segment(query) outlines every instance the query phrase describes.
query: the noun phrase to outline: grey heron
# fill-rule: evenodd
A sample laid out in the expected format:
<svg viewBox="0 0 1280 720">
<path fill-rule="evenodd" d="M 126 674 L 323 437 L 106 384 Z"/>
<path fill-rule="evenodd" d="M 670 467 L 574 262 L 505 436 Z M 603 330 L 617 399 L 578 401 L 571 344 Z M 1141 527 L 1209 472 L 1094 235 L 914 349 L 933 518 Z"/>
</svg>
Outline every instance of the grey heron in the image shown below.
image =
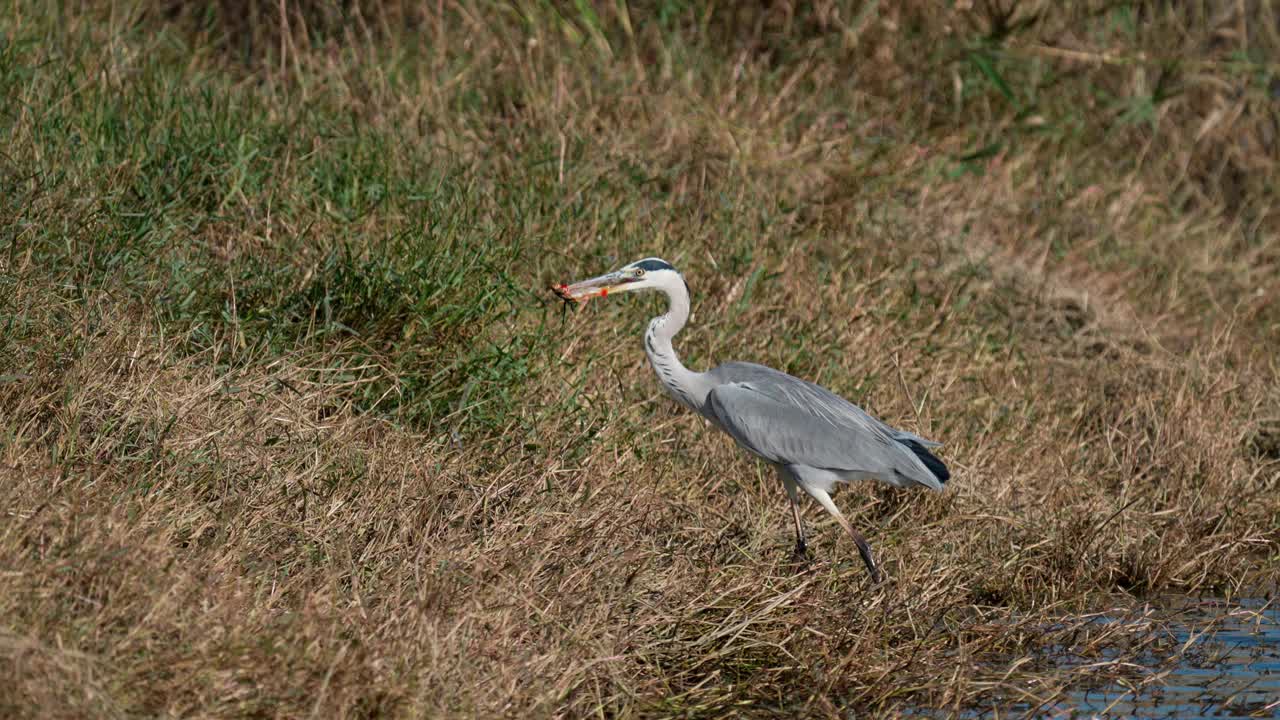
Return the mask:
<svg viewBox="0 0 1280 720">
<path fill-rule="evenodd" d="M 690 298 L 684 278 L 672 265 L 658 258 L 645 258 L 602 276 L 551 287 L 563 300 L 580 303 L 590 298 L 640 290 L 657 290 L 667 295 L 668 312 L 651 320 L 644 338 L 645 352 L 663 387 L 678 403 L 698 413 L 732 437 L 742 448 L 772 464 L 788 495 L 795 525 L 797 555 L 806 553 L 806 539 L 798 495 L 802 490 L 829 512 L 854 541 L 874 583 L 882 578 L 865 537 L 855 530 L 833 502 L 830 494 L 837 483 L 873 478 L 901 488 L 921 486 L 940 491 L 950 476 L 947 466 L 929 450 L 941 444 L 889 426 L 842 397 L 818 385 L 762 365 L 731 361 L 702 373 L 685 368 L 674 349 L 671 340 L 685 325 L 690 315 Z"/>
</svg>

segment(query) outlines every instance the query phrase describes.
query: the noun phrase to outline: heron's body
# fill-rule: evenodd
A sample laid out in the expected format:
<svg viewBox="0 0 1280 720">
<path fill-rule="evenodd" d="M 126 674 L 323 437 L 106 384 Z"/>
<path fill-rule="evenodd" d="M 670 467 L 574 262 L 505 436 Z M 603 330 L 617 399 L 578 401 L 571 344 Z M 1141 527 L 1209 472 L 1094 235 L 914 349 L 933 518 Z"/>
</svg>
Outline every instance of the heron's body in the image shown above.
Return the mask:
<svg viewBox="0 0 1280 720">
<path fill-rule="evenodd" d="M 950 476 L 944 464 L 927 449 L 939 444 L 887 425 L 840 396 L 820 386 L 759 364 L 731 361 L 705 372 L 694 372 L 682 365 L 671 341 L 687 322 L 690 308 L 687 288 L 681 276 L 667 262 L 651 257 L 604 276 L 557 289 L 561 296 L 575 300 L 648 287 L 662 291 L 669 297 L 668 313 L 651 320 L 644 341 L 646 353 L 662 385 L 677 402 L 699 413 L 732 437 L 741 447 L 774 465 L 790 497 L 796 526 L 798 551 L 805 549 L 804 529 L 799 515 L 798 492 L 802 490 L 820 503 L 852 535 L 873 577 L 879 574 L 864 538 L 856 532 L 832 502 L 829 494 L 837 483 L 872 478 L 900 487 L 922 486 L 939 491 Z"/>
</svg>

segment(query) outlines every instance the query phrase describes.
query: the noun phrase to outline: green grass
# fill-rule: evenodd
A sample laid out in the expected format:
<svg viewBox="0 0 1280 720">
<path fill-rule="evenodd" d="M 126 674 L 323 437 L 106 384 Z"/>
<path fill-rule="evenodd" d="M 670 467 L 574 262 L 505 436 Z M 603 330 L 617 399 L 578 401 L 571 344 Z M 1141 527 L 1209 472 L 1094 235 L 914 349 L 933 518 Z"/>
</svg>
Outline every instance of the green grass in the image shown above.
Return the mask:
<svg viewBox="0 0 1280 720">
<path fill-rule="evenodd" d="M 1277 252 L 1274 34 L 1264 21 L 1140 3 L 1004 4 L 844 3 L 816 6 L 679 3 L 285 3 L 223 3 L 195 13 L 153 3 L 60 5 L 10 0 L 0 10 L 0 475 L 0 667 L 0 713 L 18 716 L 548 716 L 899 715 L 914 709 L 991 707 L 1018 697 L 1042 703 L 1127 671 L 1009 664 L 1063 646 L 1120 660 L 1138 656 L 1143 639 L 1090 629 L 1088 613 L 1170 593 L 1266 593 L 1280 558 L 1276 452 Z M 791 565 L 788 508 L 772 474 L 662 397 L 640 352 L 639 332 L 662 302 L 631 297 L 567 311 L 544 288 L 652 254 L 676 263 L 693 289 L 694 319 L 676 343 L 690 367 L 752 359 L 825 384 L 900 426 L 940 439 L 956 478 L 939 497 L 857 485 L 836 498 L 884 559 L 891 581 L 874 587 L 835 526 L 810 508 L 815 562 Z"/>
<path fill-rule="evenodd" d="M 5 83 L 28 109 L 7 132 L 23 141 L 12 161 L 21 168 L 7 194 L 16 199 L 11 226 L 42 230 L 21 242 L 23 258 L 71 297 L 102 291 L 150 309 L 164 331 L 183 336 L 190 351 L 216 349 L 219 362 L 234 364 L 242 354 L 256 360 L 311 348 L 341 348 L 337 359 L 363 380 L 354 399 L 361 409 L 385 412 L 412 424 L 427 425 L 453 411 L 464 392 L 479 405 L 506 399 L 530 372 L 524 356 L 537 350 L 538 339 L 525 333 L 486 338 L 485 326 L 495 318 L 537 301 L 528 288 L 516 286 L 506 269 L 526 252 L 527 240 L 514 234 L 512 219 L 535 224 L 552 210 L 536 196 L 547 184 L 546 170 L 530 163 L 496 184 L 482 177 L 483 169 L 414 150 L 399 128 L 368 129 L 333 96 L 275 107 L 276 99 L 219 70 L 193 72 L 177 62 L 184 49 L 180 34 L 170 28 L 151 41 L 126 82 L 84 85 L 84 64 L 104 61 L 70 37 L 61 48 L 39 47 L 19 36 Z M 120 42 L 142 42 L 146 28 L 124 29 Z M 499 402 L 479 420 L 490 420 L 510 406 Z M 52 68 L 38 73 L 22 73 L 40 62 Z M 36 51 L 53 56 L 45 62 L 30 55 Z M 11 239 L 10 257 L 21 247 Z"/>
</svg>

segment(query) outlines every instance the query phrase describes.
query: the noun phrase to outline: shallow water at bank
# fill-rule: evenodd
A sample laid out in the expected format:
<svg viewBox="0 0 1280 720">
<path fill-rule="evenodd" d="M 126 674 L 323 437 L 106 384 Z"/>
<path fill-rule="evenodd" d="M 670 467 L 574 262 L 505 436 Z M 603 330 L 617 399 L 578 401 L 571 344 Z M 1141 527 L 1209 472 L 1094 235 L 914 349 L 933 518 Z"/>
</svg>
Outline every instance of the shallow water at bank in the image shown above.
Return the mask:
<svg viewBox="0 0 1280 720">
<path fill-rule="evenodd" d="M 1122 668 L 1121 677 L 1075 683 L 1042 705 L 1005 698 L 964 714 L 972 718 L 1017 717 L 1087 718 L 1280 718 L 1280 599 L 1257 598 L 1233 600 L 1184 598 L 1165 599 L 1153 613 L 1142 614 L 1142 621 L 1156 637 L 1137 655 L 1121 649 L 1083 656 L 1069 648 L 1057 648 L 1036 660 L 1051 665 L 1050 674 L 1087 674 L 1091 667 L 1109 666 Z M 1098 616 L 1093 622 L 1103 625 L 1135 622 L 1133 617 L 1118 613 Z"/>
<path fill-rule="evenodd" d="M 1124 687 L 1118 684 L 1073 693 L 1057 709 L 1088 716 L 1179 718 L 1197 717 L 1238 718 L 1274 717 L 1280 714 L 1280 603 L 1259 599 L 1230 602 L 1202 601 L 1185 606 L 1168 629 L 1178 646 L 1186 648 L 1161 681 L 1140 688 Z M 1164 658 L 1148 656 L 1153 670 Z"/>
</svg>

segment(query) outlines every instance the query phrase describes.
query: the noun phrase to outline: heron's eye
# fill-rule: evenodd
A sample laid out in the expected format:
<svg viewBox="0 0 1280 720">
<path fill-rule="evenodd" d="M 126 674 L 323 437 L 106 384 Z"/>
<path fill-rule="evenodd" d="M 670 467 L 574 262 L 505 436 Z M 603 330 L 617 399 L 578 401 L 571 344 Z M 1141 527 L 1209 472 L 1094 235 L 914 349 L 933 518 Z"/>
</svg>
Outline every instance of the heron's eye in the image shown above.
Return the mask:
<svg viewBox="0 0 1280 720">
<path fill-rule="evenodd" d="M 645 272 L 645 270 L 641 268 L 636 268 L 634 272 L 635 272 L 635 276 L 638 278 L 644 276 Z"/>
</svg>

